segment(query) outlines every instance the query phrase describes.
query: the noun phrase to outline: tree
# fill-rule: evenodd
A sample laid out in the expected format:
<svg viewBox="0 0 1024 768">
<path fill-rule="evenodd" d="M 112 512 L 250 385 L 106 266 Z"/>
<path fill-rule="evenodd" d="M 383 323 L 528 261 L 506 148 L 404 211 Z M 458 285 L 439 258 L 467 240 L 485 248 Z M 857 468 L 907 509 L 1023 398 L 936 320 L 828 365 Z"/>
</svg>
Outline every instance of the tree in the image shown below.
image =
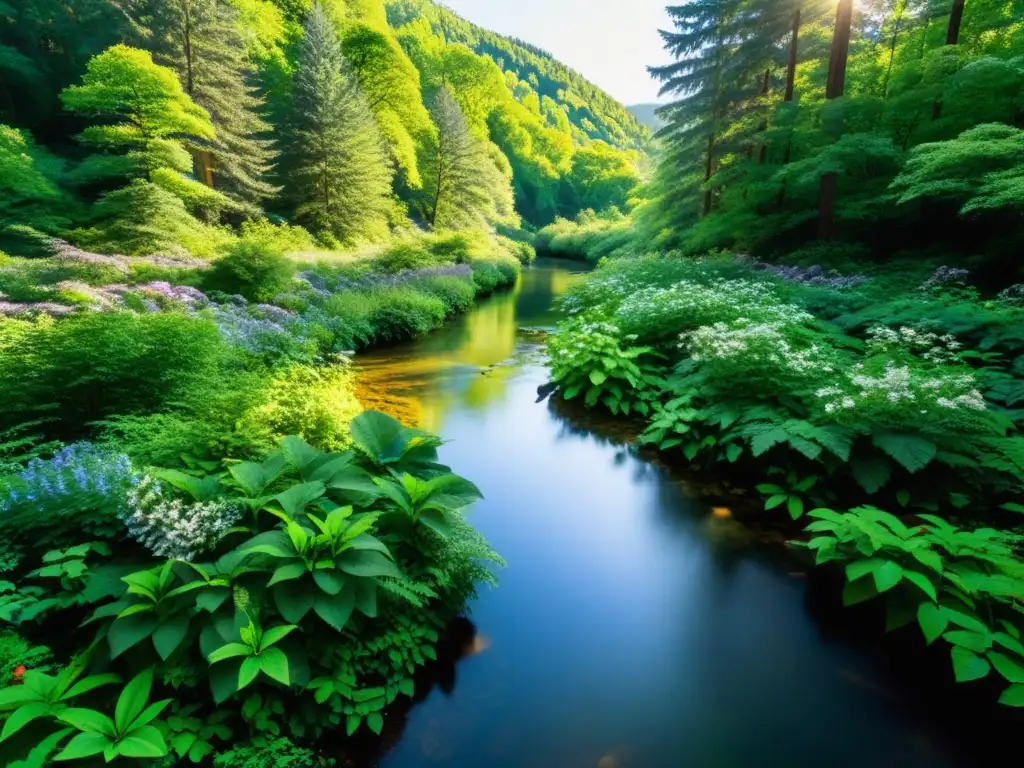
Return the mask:
<svg viewBox="0 0 1024 768">
<path fill-rule="evenodd" d="M 642 181 L 635 162 L 630 155 L 601 141 L 595 141 L 580 148 L 574 153 L 571 173 L 564 179 L 571 196 L 571 213 L 586 209 L 601 211 L 611 207 L 624 208 L 628 201 L 629 193 Z"/>
<path fill-rule="evenodd" d="M 840 0 L 837 10 L 837 16 L 830 56 L 826 93 L 826 99 L 831 100 L 841 97 L 844 93 L 852 24 L 853 0 Z M 832 237 L 836 193 L 838 182 L 838 175 L 831 171 L 822 175 L 820 183 L 819 200 L 819 214 L 818 233 L 820 238 L 827 239 Z"/>
<path fill-rule="evenodd" d="M 960 33 L 965 7 L 965 0 L 954 0 L 949 22 L 946 41 L 946 45 L 958 45 Z"/>
<path fill-rule="evenodd" d="M 423 164 L 425 178 L 423 212 L 427 223 L 433 228 L 459 229 L 508 219 L 514 215 L 513 195 L 510 183 L 510 171 L 499 168 L 497 161 L 500 154 L 492 144 L 474 136 L 463 113 L 451 92 L 442 87 L 435 96 L 431 114 L 438 133 L 437 143 L 425 153 Z"/>
<path fill-rule="evenodd" d="M 59 195 L 59 191 L 50 174 L 46 173 L 40 161 L 40 152 L 31 137 L 25 132 L 0 124 L 0 210 L 9 213 L 10 209 L 19 204 L 31 201 L 54 199 Z"/>
<path fill-rule="evenodd" d="M 99 124 L 87 126 L 79 138 L 102 153 L 86 160 L 76 172 L 79 179 L 86 183 L 122 178 L 137 178 L 162 168 L 169 168 L 181 174 L 191 170 L 190 158 L 183 145 L 184 141 L 213 140 L 215 133 L 209 115 L 189 98 L 172 70 L 155 64 L 148 52 L 118 44 L 90 60 L 81 84 L 69 87 L 59 95 L 67 111 L 99 120 Z"/>
<path fill-rule="evenodd" d="M 205 185 L 221 189 L 246 206 L 251 214 L 257 212 L 261 203 L 278 191 L 265 180 L 272 164 L 274 154 L 271 142 L 264 137 L 270 129 L 258 114 L 262 105 L 250 83 L 254 72 L 246 59 L 244 42 L 238 22 L 238 12 L 225 0 L 133 0 L 129 7 L 145 45 L 153 54 L 156 61 L 175 70 L 187 95 L 210 113 L 217 139 L 192 146 L 196 175 Z"/>
<path fill-rule="evenodd" d="M 293 97 L 288 121 L 282 132 L 281 151 L 277 172 L 283 183 L 285 197 L 290 203 L 298 220 L 316 232 L 328 233 L 343 243 L 379 238 L 386 234 L 388 218 L 392 205 L 390 198 L 392 174 L 379 130 L 353 71 L 343 56 L 333 25 L 318 3 L 312 7 L 306 19 L 293 86 Z"/>
</svg>

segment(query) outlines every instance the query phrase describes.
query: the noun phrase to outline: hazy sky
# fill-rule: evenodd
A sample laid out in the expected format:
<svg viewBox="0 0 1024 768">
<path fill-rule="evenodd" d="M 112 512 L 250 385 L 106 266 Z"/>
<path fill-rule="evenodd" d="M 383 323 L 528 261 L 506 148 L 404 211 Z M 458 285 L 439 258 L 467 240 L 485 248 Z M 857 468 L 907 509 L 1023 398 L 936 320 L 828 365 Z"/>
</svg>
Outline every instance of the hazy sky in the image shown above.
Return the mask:
<svg viewBox="0 0 1024 768">
<path fill-rule="evenodd" d="M 658 100 L 659 84 L 648 76 L 646 66 L 666 63 L 666 58 L 657 29 L 671 27 L 664 9 L 668 0 L 440 0 L 462 17 L 492 31 L 520 38 L 546 50 L 627 105 Z"/>
</svg>

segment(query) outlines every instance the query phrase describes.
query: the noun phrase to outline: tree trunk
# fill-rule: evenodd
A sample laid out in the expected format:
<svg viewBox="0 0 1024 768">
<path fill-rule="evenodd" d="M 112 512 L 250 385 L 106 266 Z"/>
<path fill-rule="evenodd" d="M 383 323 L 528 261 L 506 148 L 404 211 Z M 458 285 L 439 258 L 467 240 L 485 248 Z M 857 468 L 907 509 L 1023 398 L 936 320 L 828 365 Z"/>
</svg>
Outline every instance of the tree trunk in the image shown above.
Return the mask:
<svg viewBox="0 0 1024 768">
<path fill-rule="evenodd" d="M 792 34 L 788 60 L 787 77 L 784 101 L 789 102 L 794 100 L 795 75 L 798 58 L 799 36 L 801 21 L 801 12 L 799 8 L 795 11 L 793 22 Z"/>
<path fill-rule="evenodd" d="M 887 93 L 893 67 L 895 51 L 902 22 L 905 5 L 901 3 L 898 5 L 899 11 L 899 15 L 896 19 L 892 38 L 890 46 L 888 67 L 886 73 L 883 84 L 883 99 L 887 98 Z"/>
<path fill-rule="evenodd" d="M 842 96 L 844 92 L 852 23 L 853 0 L 840 0 L 837 11 L 837 17 L 831 53 L 826 93 L 826 98 L 831 100 Z M 826 173 L 821 178 L 819 194 L 819 212 L 818 233 L 820 238 L 827 239 L 832 238 L 834 227 L 834 212 L 838 177 L 836 173 Z"/>
<path fill-rule="evenodd" d="M 763 98 L 769 93 L 771 84 L 771 68 L 765 70 L 760 96 Z M 766 162 L 767 150 L 767 144 L 762 140 L 758 152 L 758 163 L 762 165 Z M 762 133 L 766 132 L 768 128 L 768 121 L 766 118 L 761 122 L 759 132 Z"/>
<path fill-rule="evenodd" d="M 193 167 L 196 178 L 203 184 L 211 188 L 214 188 L 214 159 L 213 155 L 209 150 L 201 149 L 193 149 L 191 153 L 193 157 Z"/>
<path fill-rule="evenodd" d="M 708 137 L 707 155 L 705 177 L 705 183 L 709 182 L 713 174 L 713 155 L 715 140 L 714 132 Z M 702 216 L 706 216 L 710 214 L 713 200 L 712 190 L 709 188 L 705 191 L 702 210 Z"/>
<path fill-rule="evenodd" d="M 837 11 L 837 16 L 831 52 L 826 94 L 827 99 L 840 98 L 844 94 L 852 21 L 853 0 L 840 0 Z"/>
<path fill-rule="evenodd" d="M 948 28 L 946 45 L 958 45 L 965 6 L 965 0 L 954 0 Z"/>
</svg>

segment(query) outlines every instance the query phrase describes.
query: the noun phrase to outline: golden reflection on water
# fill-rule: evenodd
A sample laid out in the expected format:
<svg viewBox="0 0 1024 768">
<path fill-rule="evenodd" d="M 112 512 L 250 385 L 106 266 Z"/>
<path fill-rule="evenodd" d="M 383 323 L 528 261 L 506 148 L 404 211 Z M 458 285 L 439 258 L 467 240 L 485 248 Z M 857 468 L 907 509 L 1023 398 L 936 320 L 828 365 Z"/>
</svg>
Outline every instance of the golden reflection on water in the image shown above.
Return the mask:
<svg viewBox="0 0 1024 768">
<path fill-rule="evenodd" d="M 455 405 L 474 410 L 481 410 L 502 399 L 519 368 L 516 358 L 519 326 L 536 308 L 543 319 L 555 299 L 582 276 L 562 269 L 536 267 L 526 271 L 514 287 L 484 300 L 469 313 L 438 332 L 415 342 L 356 355 L 357 395 L 365 408 L 381 410 L 408 425 L 440 432 L 446 415 Z"/>
</svg>

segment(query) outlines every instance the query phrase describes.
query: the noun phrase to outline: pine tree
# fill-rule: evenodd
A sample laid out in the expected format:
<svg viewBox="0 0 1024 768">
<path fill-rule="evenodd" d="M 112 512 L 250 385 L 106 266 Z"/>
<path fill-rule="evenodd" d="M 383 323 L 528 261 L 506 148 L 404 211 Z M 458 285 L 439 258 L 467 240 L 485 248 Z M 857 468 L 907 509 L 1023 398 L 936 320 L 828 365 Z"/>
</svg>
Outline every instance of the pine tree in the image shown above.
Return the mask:
<svg viewBox="0 0 1024 768">
<path fill-rule="evenodd" d="M 291 112 L 283 132 L 278 173 L 284 185 L 284 192 L 298 220 L 316 232 L 329 233 L 343 243 L 378 238 L 386 234 L 388 217 L 392 204 L 390 196 L 393 172 L 387 158 L 380 132 L 354 73 L 342 54 L 334 26 L 318 3 L 312 7 L 306 19 L 293 86 Z"/>
<path fill-rule="evenodd" d="M 433 228 L 455 229 L 489 224 L 513 216 L 514 205 L 510 174 L 502 171 L 496 163 L 497 151 L 489 151 L 488 143 L 474 136 L 462 111 L 451 92 L 443 87 L 437 93 L 430 111 L 438 133 L 438 142 L 424 153 L 423 172 L 425 177 L 423 210 L 426 221 Z"/>
<path fill-rule="evenodd" d="M 259 115 L 262 104 L 250 83 L 254 74 L 246 58 L 235 9 L 225 0 L 134 0 L 129 7 L 146 47 L 153 52 L 156 61 L 176 71 L 187 94 L 210 113 L 216 132 L 216 140 L 193 148 L 196 175 L 206 185 L 220 189 L 245 205 L 250 213 L 257 213 L 261 203 L 278 191 L 265 180 L 274 158 L 271 142 L 264 137 L 270 129 Z"/>
<path fill-rule="evenodd" d="M 826 99 L 830 100 L 841 97 L 844 93 L 852 23 L 853 7 L 853 0 L 839 0 L 826 88 Z M 820 238 L 827 239 L 832 237 L 838 176 L 835 172 L 827 172 L 821 176 L 819 196 L 819 214 L 818 233 Z"/>
</svg>

